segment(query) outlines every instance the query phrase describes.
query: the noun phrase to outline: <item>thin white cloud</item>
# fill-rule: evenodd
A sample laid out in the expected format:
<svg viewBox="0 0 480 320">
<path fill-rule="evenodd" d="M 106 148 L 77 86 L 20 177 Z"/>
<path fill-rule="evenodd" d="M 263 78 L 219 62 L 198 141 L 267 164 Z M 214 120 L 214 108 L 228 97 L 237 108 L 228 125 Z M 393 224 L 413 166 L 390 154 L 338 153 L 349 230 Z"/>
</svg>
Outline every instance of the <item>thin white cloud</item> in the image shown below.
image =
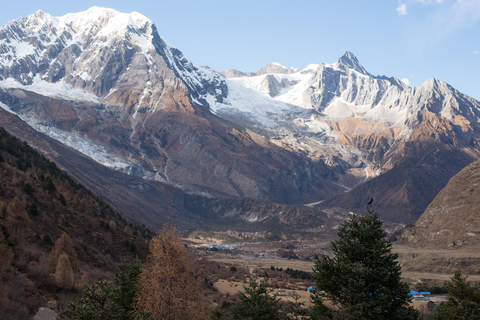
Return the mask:
<svg viewBox="0 0 480 320">
<path fill-rule="evenodd" d="M 407 15 L 408 11 L 408 9 L 407 4 L 403 3 L 402 3 L 396 8 L 396 12 L 397 11 L 399 16 L 406 15 Z"/>
<path fill-rule="evenodd" d="M 396 10 L 399 16 L 406 15 L 408 14 L 408 9 L 410 5 L 420 4 L 425 5 L 442 4 L 444 0 L 402 0 L 398 2 L 400 3 L 396 8 Z M 463 0 L 459 0 L 457 1 L 461 1 Z M 471 0 L 466 0 L 469 1 Z"/>
<path fill-rule="evenodd" d="M 475 51 L 474 52 L 475 55 L 479 53 L 479 51 L 477 50 Z"/>
<path fill-rule="evenodd" d="M 408 86 L 410 85 L 410 83 L 409 79 L 405 78 L 402 78 L 401 81 Z"/>
<path fill-rule="evenodd" d="M 441 5 L 435 6 L 435 10 L 428 16 L 424 20 L 421 25 L 411 26 L 409 31 L 411 39 L 410 50 L 420 53 L 427 47 L 440 43 L 458 33 L 466 29 L 473 27 L 476 23 L 480 21 L 480 0 L 456 0 L 449 4 L 444 3 Z M 434 3 L 434 1 L 425 0 L 424 2 Z"/>
<path fill-rule="evenodd" d="M 415 3 L 420 3 L 426 5 L 436 4 L 440 4 L 443 3 L 443 0 L 414 0 Z"/>
</svg>

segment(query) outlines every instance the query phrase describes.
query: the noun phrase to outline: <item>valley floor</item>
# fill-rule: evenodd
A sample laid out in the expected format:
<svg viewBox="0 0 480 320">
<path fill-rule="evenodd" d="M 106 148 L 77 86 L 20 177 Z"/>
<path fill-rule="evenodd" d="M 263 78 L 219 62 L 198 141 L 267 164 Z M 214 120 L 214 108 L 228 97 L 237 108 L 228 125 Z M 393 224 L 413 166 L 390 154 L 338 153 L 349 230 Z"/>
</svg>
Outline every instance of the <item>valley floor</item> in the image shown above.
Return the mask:
<svg viewBox="0 0 480 320">
<path fill-rule="evenodd" d="M 325 241 L 305 240 L 271 241 L 230 245 L 226 244 L 213 246 L 209 243 L 196 243 L 197 252 L 202 251 L 208 252 L 205 258 L 221 263 L 244 267 L 252 272 L 257 269 L 268 269 L 272 267 L 279 269 L 291 269 L 311 272 L 313 264 L 313 255 L 318 254 L 330 254 L 330 243 Z M 475 247 L 469 247 L 454 249 L 439 249 L 417 248 L 394 243 L 393 252 L 398 253 L 403 270 L 402 272 L 404 280 L 412 287 L 421 288 L 429 288 L 433 286 L 443 286 L 444 281 L 449 281 L 456 269 L 460 269 L 464 275 L 468 275 L 468 280 L 476 284 L 480 284 L 480 251 Z M 295 256 L 299 259 L 288 259 Z"/>
</svg>

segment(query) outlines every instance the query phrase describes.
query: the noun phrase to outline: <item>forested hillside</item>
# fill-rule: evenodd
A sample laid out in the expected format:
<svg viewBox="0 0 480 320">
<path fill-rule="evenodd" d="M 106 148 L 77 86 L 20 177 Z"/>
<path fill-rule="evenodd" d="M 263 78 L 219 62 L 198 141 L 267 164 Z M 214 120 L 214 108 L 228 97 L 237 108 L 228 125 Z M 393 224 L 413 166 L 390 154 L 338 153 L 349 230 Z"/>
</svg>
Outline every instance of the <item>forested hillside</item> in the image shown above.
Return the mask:
<svg viewBox="0 0 480 320">
<path fill-rule="evenodd" d="M 0 127 L 0 257 L 0 319 L 24 319 L 31 318 L 38 308 L 46 305 L 60 310 L 66 307 L 66 301 L 79 294 L 84 284 L 92 284 L 95 280 L 112 278 L 117 265 L 122 259 L 131 260 L 137 257 L 145 257 L 147 250 L 147 241 L 153 234 L 148 228 L 135 225 L 99 197 L 71 178 L 53 163 L 37 152 L 26 143 L 8 134 L 4 129 Z"/>
</svg>

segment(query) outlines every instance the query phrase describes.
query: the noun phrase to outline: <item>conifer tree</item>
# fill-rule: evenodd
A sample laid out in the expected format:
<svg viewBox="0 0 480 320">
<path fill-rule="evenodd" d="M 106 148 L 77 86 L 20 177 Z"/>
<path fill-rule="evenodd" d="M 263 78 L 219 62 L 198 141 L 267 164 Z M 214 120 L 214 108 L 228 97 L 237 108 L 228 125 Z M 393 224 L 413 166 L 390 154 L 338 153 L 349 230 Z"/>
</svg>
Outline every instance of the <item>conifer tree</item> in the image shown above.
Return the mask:
<svg viewBox="0 0 480 320">
<path fill-rule="evenodd" d="M 73 320 L 93 320 L 116 319 L 120 319 L 120 314 L 122 314 L 120 306 L 116 304 L 113 298 L 115 288 L 112 282 L 103 280 L 99 280 L 92 286 L 84 286 L 82 298 L 76 300 L 75 303 L 70 303 L 67 310 L 68 316 L 66 319 Z"/>
<path fill-rule="evenodd" d="M 445 284 L 445 288 L 448 293 L 448 301 L 437 308 L 429 315 L 429 320 L 476 320 L 480 319 L 480 291 L 475 289 L 467 280 L 467 276 L 462 276 L 461 272 L 458 269 L 454 274 L 451 282 Z"/>
<path fill-rule="evenodd" d="M 119 264 L 119 269 L 114 280 L 110 281 L 101 280 L 96 282 L 93 286 L 84 285 L 83 292 L 83 296 L 72 303 L 70 303 L 66 311 L 67 319 L 72 320 L 99 320 L 103 319 L 122 320 L 127 320 L 131 319 L 140 320 L 154 320 L 145 312 L 141 312 L 136 315 L 133 313 L 135 302 L 135 297 L 137 290 L 136 282 L 141 269 L 141 264 L 138 259 L 131 263 L 123 261 Z"/>
<path fill-rule="evenodd" d="M 126 261 L 122 261 L 118 266 L 119 270 L 116 274 L 114 282 L 115 288 L 115 292 L 114 299 L 116 303 L 120 307 L 123 312 L 119 318 L 125 320 L 130 319 L 134 310 L 136 295 L 138 290 L 137 285 L 137 279 L 141 271 L 142 263 L 137 259 L 131 263 Z"/>
<path fill-rule="evenodd" d="M 255 278 L 252 278 L 248 286 L 244 286 L 245 292 L 239 292 L 240 301 L 231 310 L 231 319 L 234 320 L 252 319 L 259 320 L 280 320 L 284 315 L 280 309 L 278 294 L 274 294 L 272 289 L 268 289 L 267 282 L 261 281 Z"/>
<path fill-rule="evenodd" d="M 331 242 L 333 257 L 327 255 L 315 256 L 314 277 L 317 292 L 312 297 L 312 319 L 370 319 L 387 320 L 418 319 L 418 311 L 409 305 L 411 299 L 408 286 L 401 279 L 401 268 L 397 260 L 398 255 L 391 252 L 392 246 L 391 242 L 386 239 L 387 234 L 382 227 L 382 223 L 377 216 L 369 207 L 367 215 L 354 214 L 339 228 L 338 235 L 339 239 Z"/>
</svg>

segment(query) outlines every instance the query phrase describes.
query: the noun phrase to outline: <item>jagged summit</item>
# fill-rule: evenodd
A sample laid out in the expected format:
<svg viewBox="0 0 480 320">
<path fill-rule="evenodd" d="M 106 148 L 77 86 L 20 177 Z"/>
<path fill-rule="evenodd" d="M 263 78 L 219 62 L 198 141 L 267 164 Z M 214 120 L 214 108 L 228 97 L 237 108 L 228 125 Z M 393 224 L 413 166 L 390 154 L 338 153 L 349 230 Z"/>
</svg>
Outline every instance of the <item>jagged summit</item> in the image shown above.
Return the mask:
<svg viewBox="0 0 480 320">
<path fill-rule="evenodd" d="M 352 52 L 346 51 L 344 55 L 338 59 L 337 63 L 333 64 L 311 64 L 306 67 L 302 70 L 295 68 L 291 67 L 287 67 L 279 63 L 274 62 L 270 62 L 256 72 L 243 72 L 235 69 L 227 70 L 220 72 L 227 78 L 252 77 L 268 74 L 293 74 L 302 71 L 311 71 L 315 72 L 320 66 L 335 67 L 342 66 L 346 68 L 354 70 L 359 73 L 374 78 L 361 64 L 357 58 Z"/>
<path fill-rule="evenodd" d="M 285 66 L 279 63 L 275 62 L 268 62 L 265 66 L 261 68 L 256 72 L 244 72 L 234 69 L 227 70 L 220 72 L 227 78 L 251 77 L 253 77 L 268 74 L 292 74 L 300 71 L 299 69 Z"/>
<path fill-rule="evenodd" d="M 371 76 L 360 63 L 356 56 L 352 53 L 348 51 L 346 51 L 344 55 L 340 57 L 337 63 L 354 70 L 362 74 L 366 75 Z"/>
<path fill-rule="evenodd" d="M 282 64 L 274 62 L 270 62 L 256 72 L 255 75 L 272 74 L 289 74 L 294 73 L 299 71 L 298 69 L 294 68 L 290 68 L 282 65 Z"/>
<path fill-rule="evenodd" d="M 39 31 L 43 28 L 49 29 L 50 28 L 58 34 L 71 28 L 76 32 L 80 32 L 85 29 L 91 30 L 95 33 L 109 31 L 123 31 L 126 27 L 131 26 L 139 29 L 143 28 L 148 24 L 153 25 L 153 22 L 145 16 L 137 12 L 125 13 L 118 12 L 114 9 L 94 6 L 85 11 L 74 13 L 69 13 L 63 16 L 55 17 L 41 10 L 37 11 L 33 14 L 8 22 L 3 28 L 7 28 L 20 25 L 24 26 L 26 30 L 33 30 L 32 27 Z M 108 30 L 102 30 L 107 26 L 109 26 Z"/>
<path fill-rule="evenodd" d="M 480 155 L 480 103 L 438 80 L 432 79 L 417 87 L 408 87 L 396 78 L 369 74 L 354 55 L 348 51 L 333 64 L 318 63 L 299 70 L 271 62 L 253 74 L 232 70 L 224 72 L 225 78 L 210 68 L 195 66 L 176 48 L 168 44 L 158 33 L 154 24 L 139 13 L 120 13 L 112 9 L 93 7 L 86 11 L 56 18 L 41 12 L 11 22 L 0 28 L 0 102 L 34 127 L 111 167 L 139 176 L 182 186 L 187 190 L 299 203 L 308 200 L 321 200 L 335 193 L 351 189 L 376 177 L 385 177 L 383 185 L 390 186 L 393 174 L 383 175 L 394 170 L 399 193 L 389 199 L 410 199 L 416 187 L 405 187 L 402 163 L 415 163 L 425 158 L 424 151 L 437 150 L 444 150 L 446 160 L 457 154 L 467 161 Z M 452 168 L 439 181 L 438 187 L 461 165 L 452 161 L 434 168 Z M 397 219 L 410 219 L 421 208 L 412 204 L 407 215 Z M 420 181 L 418 194 L 426 193 Z M 437 176 L 433 171 L 427 177 Z"/>
<path fill-rule="evenodd" d="M 332 193 L 311 160 L 276 146 L 256 134 L 225 120 L 210 112 L 209 105 L 221 102 L 228 94 L 225 78 L 210 68 L 195 66 L 176 48 L 168 44 L 158 33 L 154 24 L 138 13 L 123 14 L 111 9 L 94 7 L 86 11 L 55 18 L 41 13 L 18 19 L 0 29 L 0 105 L 15 112 L 36 129 L 42 131 L 110 167 L 142 178 L 159 180 L 184 188 L 190 192 L 204 192 L 243 197 L 284 200 L 286 194 L 292 203 L 314 200 L 320 192 Z M 285 178 L 286 168 L 292 175 Z"/>
<path fill-rule="evenodd" d="M 136 87 L 140 91 L 149 86 L 154 87 L 169 77 L 174 81 L 168 74 L 172 72 L 185 83 L 196 103 L 206 105 L 209 98 L 220 100 L 225 94 L 225 87 L 219 74 L 212 70 L 195 66 L 185 57 L 181 51 L 167 43 L 158 33 L 153 22 L 138 12 L 122 13 L 110 8 L 93 7 L 85 11 L 58 17 L 39 11 L 31 15 L 11 21 L 0 28 L 0 81 L 6 81 L 9 87 L 29 86 L 30 91 L 45 92 L 46 83 L 67 83 L 67 91 L 73 92 L 69 86 L 96 96 L 114 98 L 109 94 L 115 90 Z M 59 90 L 48 90 L 53 93 L 58 96 Z M 91 97 L 87 100 L 97 100 Z"/>
</svg>

